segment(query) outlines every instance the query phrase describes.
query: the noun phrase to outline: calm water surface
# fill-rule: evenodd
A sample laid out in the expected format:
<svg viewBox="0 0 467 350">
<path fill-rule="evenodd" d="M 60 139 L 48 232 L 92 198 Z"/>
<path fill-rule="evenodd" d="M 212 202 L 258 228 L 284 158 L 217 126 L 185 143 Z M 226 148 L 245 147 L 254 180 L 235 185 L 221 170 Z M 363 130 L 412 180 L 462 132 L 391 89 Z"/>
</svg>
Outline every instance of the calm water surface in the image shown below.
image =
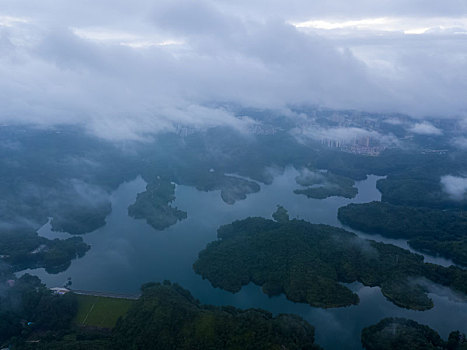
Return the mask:
<svg viewBox="0 0 467 350">
<path fill-rule="evenodd" d="M 342 227 L 337 218 L 337 208 L 352 202 L 361 203 L 380 199 L 380 194 L 375 185 L 379 177 L 371 176 L 357 184 L 360 193 L 352 200 L 334 197 L 323 200 L 309 199 L 302 195 L 292 193 L 298 187 L 294 179 L 298 172 L 289 167 L 283 174 L 277 175 L 272 185 L 262 185 L 261 191 L 233 205 L 227 205 L 221 199 L 219 191 L 203 192 L 187 186 L 177 186 L 175 205 L 188 213 L 188 218 L 163 231 L 156 231 L 142 220 L 134 220 L 127 215 L 127 207 L 134 202 L 137 193 L 144 191 L 146 183 L 140 178 L 122 184 L 111 196 L 113 212 L 106 218 L 107 225 L 83 237 L 92 249 L 82 259 L 74 260 L 67 271 L 54 275 L 48 274 L 42 269 L 27 271 L 38 276 L 50 287 L 63 285 L 68 277 L 72 278 L 73 288 L 122 293 L 137 293 L 142 283 L 167 279 L 180 284 L 191 291 L 193 295 L 204 303 L 219 305 L 231 305 L 241 308 L 260 307 L 275 313 L 297 313 L 316 327 L 316 341 L 326 349 L 361 349 L 360 338 L 361 329 L 386 317 L 408 317 L 436 329 L 445 338 L 450 331 L 457 329 L 467 333 L 467 303 L 445 288 L 435 288 L 430 295 L 436 306 L 431 310 L 423 312 L 401 309 L 386 300 L 378 288 L 365 287 L 357 282 L 349 286 L 359 294 L 361 302 L 356 306 L 326 310 L 288 301 L 284 296 L 270 297 L 262 293 L 260 287 L 250 284 L 235 294 L 213 288 L 210 283 L 194 273 L 191 267 L 200 250 L 204 249 L 207 243 L 216 239 L 216 230 L 221 225 L 250 216 L 262 216 L 269 219 L 279 203 L 288 209 L 290 216 L 316 223 L 322 223 Z M 356 232 L 361 236 L 408 248 L 405 240 L 393 240 L 371 235 L 366 235 Z M 69 234 L 52 232 L 48 223 L 38 233 L 49 238 L 65 238 Z M 448 266 L 451 261 L 435 257 L 425 256 L 424 260 Z"/>
</svg>

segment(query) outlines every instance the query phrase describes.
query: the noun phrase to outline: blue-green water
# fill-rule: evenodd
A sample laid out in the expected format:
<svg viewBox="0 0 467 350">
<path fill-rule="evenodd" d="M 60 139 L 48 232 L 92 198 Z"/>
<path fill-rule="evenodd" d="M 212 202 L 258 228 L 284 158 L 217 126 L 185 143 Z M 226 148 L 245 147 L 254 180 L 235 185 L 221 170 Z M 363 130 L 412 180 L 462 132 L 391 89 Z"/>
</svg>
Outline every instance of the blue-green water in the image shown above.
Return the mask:
<svg viewBox="0 0 467 350">
<path fill-rule="evenodd" d="M 203 192 L 187 186 L 177 186 L 175 205 L 188 212 L 188 218 L 163 231 L 156 231 L 142 220 L 134 220 L 127 215 L 127 207 L 134 202 L 137 193 L 145 190 L 145 182 L 140 178 L 122 184 L 112 195 L 112 212 L 107 218 L 107 225 L 83 237 L 92 247 L 85 257 L 74 261 L 67 271 L 51 276 L 42 269 L 27 271 L 39 276 L 48 286 L 61 286 L 69 276 L 73 280 L 73 288 L 122 293 L 136 293 L 142 283 L 167 279 L 179 283 L 204 303 L 220 305 L 231 305 L 241 308 L 260 307 L 275 313 L 297 313 L 315 326 L 317 342 L 327 349 L 361 349 L 360 334 L 362 328 L 375 323 L 385 317 L 396 316 L 407 317 L 432 327 L 445 337 L 451 330 L 458 329 L 467 332 L 467 303 L 457 298 L 447 288 L 440 288 L 430 295 L 434 301 L 435 307 L 431 310 L 423 312 L 401 309 L 385 299 L 378 288 L 365 287 L 358 283 L 351 284 L 351 288 L 359 293 L 361 303 L 356 306 L 326 310 L 288 301 L 284 296 L 270 298 L 261 292 L 261 288 L 251 284 L 234 294 L 215 288 L 193 272 L 192 265 L 200 251 L 211 241 L 216 239 L 216 230 L 221 225 L 250 216 L 261 216 L 270 218 L 278 203 L 287 208 L 291 217 L 298 217 L 312 222 L 341 226 L 337 219 L 337 208 L 352 202 L 367 202 L 381 199 L 376 186 L 377 176 L 369 176 L 367 180 L 356 183 L 360 193 L 352 200 L 334 197 L 323 200 L 310 199 L 293 193 L 297 186 L 294 179 L 297 174 L 295 169 L 289 168 L 282 174 L 278 174 L 271 185 L 262 185 L 259 193 L 249 195 L 247 199 L 229 206 L 221 200 L 219 191 Z M 68 236 L 67 234 L 50 232 L 50 225 L 45 225 L 40 231 L 41 235 L 51 238 Z M 405 241 L 385 239 L 377 236 L 359 235 L 408 248 Z M 434 257 L 426 257 L 427 261 L 447 265 L 450 261 Z"/>
</svg>

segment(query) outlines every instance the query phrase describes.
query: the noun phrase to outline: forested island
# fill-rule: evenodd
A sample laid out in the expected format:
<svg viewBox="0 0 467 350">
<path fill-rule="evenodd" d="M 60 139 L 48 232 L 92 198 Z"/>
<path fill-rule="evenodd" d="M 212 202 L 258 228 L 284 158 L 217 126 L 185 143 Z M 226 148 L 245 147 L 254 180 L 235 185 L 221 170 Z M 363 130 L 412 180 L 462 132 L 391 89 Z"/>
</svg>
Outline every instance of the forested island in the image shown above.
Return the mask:
<svg viewBox="0 0 467 350">
<path fill-rule="evenodd" d="M 175 224 L 177 221 L 185 219 L 187 217 L 187 213 L 169 204 L 175 200 L 175 185 L 168 180 L 157 177 L 155 180 L 147 184 L 145 192 L 138 193 L 135 203 L 128 207 L 128 214 L 135 219 L 146 219 L 147 223 L 157 230 L 163 230 Z"/>
<path fill-rule="evenodd" d="M 298 316 L 283 314 L 274 317 L 271 313 L 258 309 L 241 310 L 230 306 L 223 307 L 200 304 L 189 292 L 178 285 L 166 281 L 162 284 L 158 283 L 149 283 L 142 286 L 142 295 L 119 320 L 113 329 L 104 329 L 93 327 L 82 327 L 72 322 L 77 312 L 76 294 L 70 293 L 61 296 L 55 295 L 41 284 L 37 277 L 25 275 L 10 288 L 5 296 L 0 296 L 0 344 L 7 342 L 12 350 L 47 349 L 92 349 L 96 350 L 133 349 L 253 349 L 278 349 L 298 349 L 317 350 L 321 348 L 314 343 L 314 328 Z M 20 308 L 16 312 L 6 311 L 8 304 L 14 295 L 20 302 Z"/>
<path fill-rule="evenodd" d="M 69 266 L 72 260 L 84 256 L 86 252 L 90 249 L 89 245 L 85 243 L 81 237 L 72 237 L 64 240 L 56 239 L 52 240 L 39 236 L 35 231 L 28 229 L 22 229 L 18 230 L 0 230 L 0 266 L 9 271 L 18 271 L 30 268 L 30 269 L 44 267 L 48 273 L 57 273 L 66 270 Z"/>
<path fill-rule="evenodd" d="M 221 185 L 217 188 L 221 188 L 221 197 L 224 202 L 228 204 L 233 204 L 237 201 L 246 199 L 247 194 L 255 193 L 260 191 L 260 186 L 255 182 L 235 177 L 229 176 L 222 176 L 222 180 Z"/>
<path fill-rule="evenodd" d="M 416 249 L 449 258 L 458 264 L 467 266 L 467 215 L 463 212 L 448 211 L 425 208 L 416 208 L 404 206 L 399 206 L 381 202 L 372 202 L 360 204 L 350 204 L 338 209 L 338 218 L 344 224 L 352 228 L 371 234 L 380 234 L 387 237 L 407 239 L 410 246 Z"/>
<path fill-rule="evenodd" d="M 458 331 L 454 331 L 450 333 L 447 341 L 444 341 L 436 331 L 427 326 L 418 323 L 412 320 L 401 318 L 385 318 L 375 325 L 363 329 L 361 337 L 363 348 L 367 350 L 412 350 L 416 349 L 433 350 L 467 350 L 467 341 L 465 335 Z"/>
<path fill-rule="evenodd" d="M 208 191 L 219 190 L 223 201 L 228 204 L 233 205 L 237 201 L 246 199 L 248 194 L 256 193 L 260 191 L 260 187 L 258 183 L 237 176 L 227 175 L 212 168 L 208 170 L 194 168 L 192 169 L 185 169 L 186 173 L 180 174 L 184 181 L 195 187 L 201 191 Z"/>
<path fill-rule="evenodd" d="M 467 293 L 467 272 L 455 267 L 446 268 L 436 265 L 424 263 L 423 257 L 395 246 L 359 238 L 354 234 L 332 226 L 312 224 L 302 220 L 275 221 L 257 217 L 244 219 L 218 228 L 219 240 L 209 243 L 205 250 L 201 251 L 198 259 L 193 266 L 196 273 L 209 280 L 213 286 L 237 293 L 244 285 L 252 282 L 262 287 L 263 291 L 270 296 L 284 293 L 291 301 L 307 303 L 313 306 L 326 308 L 348 306 L 359 302 L 358 296 L 340 282 L 349 283 L 357 281 L 367 286 L 380 286 L 383 295 L 398 306 L 418 310 L 430 309 L 433 305 L 432 301 L 427 295 L 426 285 L 420 281 L 422 277 L 432 281 Z"/>
<path fill-rule="evenodd" d="M 330 197 L 336 196 L 340 197 L 349 198 L 350 199 L 355 197 L 358 193 L 358 189 L 354 187 L 349 187 L 345 188 L 337 186 L 331 185 L 332 186 L 311 187 L 304 189 L 298 189 L 294 190 L 294 194 L 301 194 L 305 195 L 309 198 L 320 199 L 324 199 Z"/>
<path fill-rule="evenodd" d="M 306 195 L 308 198 L 323 199 L 333 196 L 338 196 L 348 198 L 350 199 L 355 197 L 359 191 L 355 186 L 355 181 L 347 177 L 337 175 L 328 171 L 315 171 L 305 168 L 300 175 L 296 177 L 296 182 L 302 186 L 308 186 L 306 189 L 295 189 L 293 193 Z"/>
</svg>

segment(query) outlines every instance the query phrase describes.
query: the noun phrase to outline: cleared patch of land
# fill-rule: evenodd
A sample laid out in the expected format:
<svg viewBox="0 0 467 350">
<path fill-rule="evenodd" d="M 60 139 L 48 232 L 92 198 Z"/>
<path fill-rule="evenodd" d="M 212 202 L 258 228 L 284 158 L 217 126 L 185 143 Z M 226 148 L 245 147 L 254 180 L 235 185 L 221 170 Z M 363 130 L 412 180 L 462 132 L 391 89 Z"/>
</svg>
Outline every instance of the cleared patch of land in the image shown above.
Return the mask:
<svg viewBox="0 0 467 350">
<path fill-rule="evenodd" d="M 84 326 L 104 328 L 113 328 L 120 317 L 125 315 L 133 304 L 134 300 L 118 298 L 114 298 L 89 295 L 77 295 L 78 305 L 78 311 L 74 321 L 74 323 L 80 326 Z"/>
</svg>

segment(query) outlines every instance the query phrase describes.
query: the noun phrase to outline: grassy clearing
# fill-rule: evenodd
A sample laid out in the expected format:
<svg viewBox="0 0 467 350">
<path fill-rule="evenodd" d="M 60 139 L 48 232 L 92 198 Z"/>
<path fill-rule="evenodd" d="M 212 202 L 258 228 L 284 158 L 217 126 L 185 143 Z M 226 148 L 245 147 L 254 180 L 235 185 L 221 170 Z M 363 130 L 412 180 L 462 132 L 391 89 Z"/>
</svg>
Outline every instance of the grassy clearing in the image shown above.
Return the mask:
<svg viewBox="0 0 467 350">
<path fill-rule="evenodd" d="M 80 326 L 86 326 L 108 328 L 113 328 L 115 325 L 119 317 L 124 316 L 134 302 L 134 300 L 95 296 L 81 295 L 77 295 L 78 301 L 78 312 L 74 320 L 74 323 Z"/>
</svg>

